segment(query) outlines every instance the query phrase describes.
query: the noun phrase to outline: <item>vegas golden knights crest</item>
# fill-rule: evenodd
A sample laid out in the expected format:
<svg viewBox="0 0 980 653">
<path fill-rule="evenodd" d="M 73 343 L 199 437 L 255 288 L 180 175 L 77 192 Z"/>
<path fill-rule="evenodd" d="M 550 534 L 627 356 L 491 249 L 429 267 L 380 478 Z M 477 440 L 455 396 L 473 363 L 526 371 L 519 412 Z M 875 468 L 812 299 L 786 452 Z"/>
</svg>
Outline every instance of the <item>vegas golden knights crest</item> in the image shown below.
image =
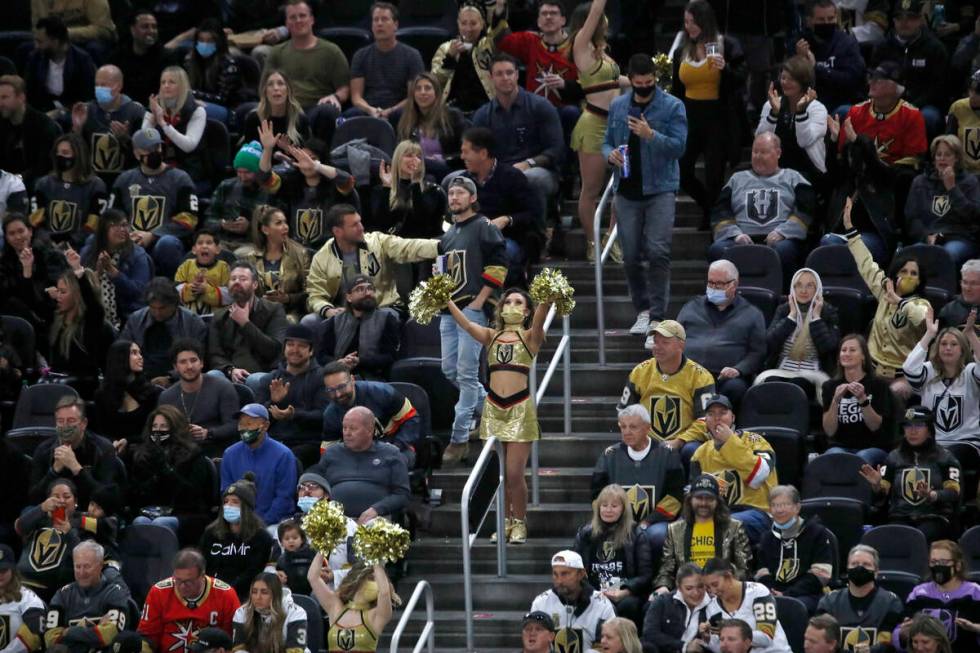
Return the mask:
<svg viewBox="0 0 980 653">
<path fill-rule="evenodd" d="M 633 515 L 635 522 L 643 521 L 649 513 L 653 507 L 655 492 L 654 486 L 646 486 L 634 485 L 627 489 L 627 496 Z"/>
<path fill-rule="evenodd" d="M 583 645 L 583 641 L 581 629 L 573 628 L 562 628 L 557 631 L 554 641 L 553 648 L 554 653 L 586 653 Z"/>
<path fill-rule="evenodd" d="M 454 294 L 463 288 L 466 284 L 467 280 L 466 265 L 466 250 L 453 250 L 445 254 L 445 273 L 448 274 L 453 281 L 454 285 L 452 294 Z"/>
<path fill-rule="evenodd" d="M 514 344 L 499 344 L 497 348 L 496 355 L 497 362 L 504 364 L 508 364 L 513 361 L 514 353 Z"/>
<path fill-rule="evenodd" d="M 63 233 L 73 231 L 75 226 L 78 207 L 76 203 L 63 200 L 54 200 L 49 203 L 47 212 L 48 222 L 51 231 L 55 233 Z"/>
<path fill-rule="evenodd" d="M 679 397 L 667 395 L 651 397 L 650 411 L 651 421 L 651 429 L 656 436 L 662 439 L 666 439 L 673 435 L 680 429 L 681 411 L 681 401 Z"/>
<path fill-rule="evenodd" d="M 609 562 L 614 558 L 616 551 L 615 543 L 607 540 L 608 541 L 603 541 L 601 550 L 599 553 L 599 562 Z"/>
<path fill-rule="evenodd" d="M 11 639 L 10 628 L 10 620 L 9 615 L 0 615 L 0 648 L 5 648 L 9 644 Z"/>
<path fill-rule="evenodd" d="M 733 470 L 725 470 L 718 478 L 721 493 L 729 507 L 737 505 L 741 502 L 742 496 L 742 484 L 741 479 L 737 472 Z"/>
<path fill-rule="evenodd" d="M 116 173 L 122 171 L 124 156 L 118 140 L 112 133 L 94 133 L 92 137 L 92 162 L 93 170 L 97 173 Z"/>
<path fill-rule="evenodd" d="M 306 244 L 314 242 L 320 238 L 323 232 L 323 213 L 322 209 L 314 208 L 309 208 L 296 211 L 296 231 L 299 242 Z"/>
<path fill-rule="evenodd" d="M 132 195 L 132 224 L 135 229 L 141 231 L 153 231 L 162 225 L 166 202 L 166 198 L 161 196 L 143 195 Z"/>
<path fill-rule="evenodd" d="M 925 501 L 927 495 L 920 495 L 916 493 L 916 486 L 923 481 L 928 488 L 930 486 L 931 474 L 931 470 L 926 468 L 913 467 L 901 470 L 901 490 L 903 499 L 910 504 L 916 505 Z"/>
<path fill-rule="evenodd" d="M 890 320 L 892 326 L 896 329 L 900 329 L 905 328 L 908 322 L 908 317 L 905 312 L 901 308 L 893 314 Z"/>
<path fill-rule="evenodd" d="M 355 643 L 355 632 L 353 629 L 345 628 L 339 628 L 337 636 L 337 644 L 340 649 L 344 651 L 350 651 L 354 649 Z"/>
<path fill-rule="evenodd" d="M 366 274 L 372 277 L 377 276 L 381 270 L 381 265 L 376 255 L 372 252 L 368 252 Z"/>
<path fill-rule="evenodd" d="M 941 217 L 945 216 L 949 211 L 951 207 L 949 196 L 944 194 L 945 195 L 934 195 L 932 201 L 932 211 L 936 216 Z"/>
<path fill-rule="evenodd" d="M 841 627 L 841 632 L 842 650 L 846 652 L 853 652 L 856 645 L 865 644 L 872 646 L 876 643 L 876 628 L 846 627 Z"/>
<path fill-rule="evenodd" d="M 776 580 L 782 582 L 789 582 L 797 577 L 799 570 L 799 559 L 795 557 L 789 558 L 784 557 L 776 574 Z"/>
<path fill-rule="evenodd" d="M 980 128 L 974 127 L 970 127 L 963 130 L 964 142 L 964 150 L 966 157 L 974 161 L 980 161 Z"/>
<path fill-rule="evenodd" d="M 45 528 L 35 539 L 30 556 L 31 567 L 36 571 L 41 572 L 56 568 L 60 564 L 66 545 L 65 541 L 60 533 L 55 528 Z"/>
</svg>

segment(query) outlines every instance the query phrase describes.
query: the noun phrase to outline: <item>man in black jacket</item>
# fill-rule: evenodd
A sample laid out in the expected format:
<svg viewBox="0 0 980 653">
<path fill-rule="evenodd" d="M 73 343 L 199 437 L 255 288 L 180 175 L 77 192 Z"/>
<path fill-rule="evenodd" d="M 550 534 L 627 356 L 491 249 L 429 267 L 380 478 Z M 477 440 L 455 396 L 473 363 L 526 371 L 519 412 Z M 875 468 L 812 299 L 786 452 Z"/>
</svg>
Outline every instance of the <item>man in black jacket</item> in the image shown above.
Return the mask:
<svg viewBox="0 0 980 653">
<path fill-rule="evenodd" d="M 124 467 L 116 460 L 116 452 L 108 439 L 87 430 L 88 423 L 85 413 L 85 403 L 75 396 L 66 396 L 58 401 L 54 412 L 56 435 L 41 443 L 34 453 L 31 472 L 29 496 L 32 502 L 40 502 L 46 497 L 50 483 L 59 478 L 70 478 L 77 487 L 77 506 L 87 506 L 93 490 L 100 485 L 122 485 L 120 470 Z"/>
<path fill-rule="evenodd" d="M 941 132 L 947 105 L 945 98 L 947 86 L 936 81 L 945 79 L 948 61 L 945 47 L 925 26 L 925 20 L 922 14 L 923 0 L 900 0 L 896 4 L 892 30 L 885 42 L 875 48 L 870 62 L 873 68 L 883 61 L 894 61 L 902 67 L 905 92 L 903 98 L 920 110 L 926 123 L 927 133 L 930 140 Z"/>
<path fill-rule="evenodd" d="M 780 485 L 770 489 L 770 507 L 773 517 L 773 528 L 762 535 L 757 552 L 758 559 L 755 580 L 767 586 L 774 594 L 794 597 L 804 603 L 811 614 L 815 611 L 825 586 L 832 580 L 834 561 L 834 551 L 827 529 L 819 523 L 818 518 L 806 519 L 800 516 L 800 494 L 794 486 Z"/>
<path fill-rule="evenodd" d="M 644 653 L 681 653 L 686 650 L 695 653 L 708 651 L 707 642 L 699 637 L 699 625 L 707 620 L 706 609 L 712 598 L 706 594 L 701 567 L 693 563 L 685 563 L 679 568 L 675 577 L 677 590 L 673 594 L 667 593 L 658 595 L 649 604 L 646 610 L 643 626 L 642 644 Z"/>
<path fill-rule="evenodd" d="M 10 173 L 21 174 L 28 193 L 32 192 L 34 181 L 49 173 L 51 166 L 50 153 L 55 139 L 59 134 L 59 129 L 55 122 L 42 112 L 28 105 L 26 95 L 26 84 L 21 77 L 14 75 L 5 75 L 0 78 L 0 169 Z"/>
<path fill-rule="evenodd" d="M 820 100 L 831 113 L 861 100 L 864 87 L 866 66 L 856 38 L 839 27 L 839 12 L 834 0 L 816 0 L 810 3 L 806 22 L 807 28 L 800 40 L 796 44 L 796 54 L 805 56 L 814 67 L 815 79 L 814 86 Z"/>
</svg>

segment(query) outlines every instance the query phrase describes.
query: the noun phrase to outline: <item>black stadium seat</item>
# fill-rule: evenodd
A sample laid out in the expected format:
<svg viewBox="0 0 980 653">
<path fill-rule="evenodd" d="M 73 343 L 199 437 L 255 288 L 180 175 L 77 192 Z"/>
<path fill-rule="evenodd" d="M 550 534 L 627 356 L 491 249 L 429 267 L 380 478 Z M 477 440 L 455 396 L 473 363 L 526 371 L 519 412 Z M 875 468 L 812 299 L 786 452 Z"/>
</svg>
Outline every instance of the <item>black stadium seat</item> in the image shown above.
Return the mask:
<svg viewBox="0 0 980 653">
<path fill-rule="evenodd" d="M 356 51 L 372 42 L 372 36 L 369 31 L 360 27 L 348 26 L 333 26 L 316 31 L 318 36 L 335 44 L 342 50 L 348 61 L 350 61 Z M 349 3 L 332 3 L 336 6 L 342 6 Z"/>
<path fill-rule="evenodd" d="M 980 525 L 975 525 L 965 531 L 961 536 L 958 542 L 962 550 L 969 570 L 968 575 L 968 579 L 974 582 L 980 581 Z"/>
<path fill-rule="evenodd" d="M 872 498 L 871 487 L 858 472 L 865 462 L 855 454 L 845 453 L 831 453 L 818 456 L 808 463 L 805 470 L 801 490 L 801 494 L 804 499 L 830 497 L 842 497 L 851 499 L 870 506 Z"/>
<path fill-rule="evenodd" d="M 802 500 L 801 514 L 806 520 L 816 516 L 835 535 L 838 546 L 837 569 L 846 569 L 847 555 L 851 548 L 859 543 L 863 532 L 863 524 L 865 509 L 864 505 L 854 499 L 830 497 L 806 499 Z"/>
<path fill-rule="evenodd" d="M 309 596 L 301 594 L 294 593 L 292 597 L 295 603 L 305 611 L 307 616 L 307 633 L 306 648 L 312 653 L 317 653 L 324 649 L 324 615 L 318 602 Z"/>
<path fill-rule="evenodd" d="M 454 37 L 447 29 L 441 27 L 421 26 L 403 27 L 398 30 L 397 37 L 399 41 L 418 50 L 421 55 L 424 64 L 427 69 L 436 51 L 441 44 Z"/>
<path fill-rule="evenodd" d="M 802 652 L 804 645 L 804 635 L 809 617 L 807 607 L 799 600 L 790 596 L 775 596 L 778 621 L 782 626 L 787 638 L 791 650 L 795 652 Z"/>
<path fill-rule="evenodd" d="M 765 437 L 775 452 L 776 467 L 780 483 L 798 485 L 802 474 L 806 449 L 805 440 L 809 424 L 809 405 L 804 390 L 792 383 L 773 381 L 751 387 L 744 396 L 737 418 L 739 427 L 757 432 Z"/>
<path fill-rule="evenodd" d="M 16 429 L 30 427 L 53 427 L 55 406 L 62 397 L 71 396 L 78 398 L 78 393 L 70 386 L 63 384 L 38 384 L 22 389 L 15 409 L 12 427 Z"/>
<path fill-rule="evenodd" d="M 921 577 L 928 569 L 929 545 L 922 531 L 913 527 L 899 524 L 886 524 L 869 529 L 861 538 L 861 543 L 871 546 L 877 550 L 880 558 L 879 570 L 883 572 L 902 572 Z"/>
<path fill-rule="evenodd" d="M 910 254 L 916 257 L 926 274 L 928 284 L 925 290 L 925 294 L 936 313 L 957 293 L 957 282 L 958 272 L 951 258 L 944 248 L 936 245 L 920 244 L 914 244 L 902 248 L 899 254 Z"/>
<path fill-rule="evenodd" d="M 138 525 L 133 524 L 127 527 L 123 532 L 119 545 L 123 577 L 133 596 L 140 602 L 144 601 L 149 590 L 156 582 L 171 575 L 173 571 L 173 559 L 179 549 L 177 537 L 170 529 L 160 526 L 144 524 Z"/>
<path fill-rule="evenodd" d="M 399 360 L 393 364 L 390 375 L 391 382 L 400 381 L 414 384 L 423 388 L 429 397 L 439 399 L 431 403 L 431 419 L 432 429 L 441 433 L 451 431 L 454 415 L 454 406 L 458 398 L 459 393 L 458 388 L 443 375 L 439 358 L 418 357 Z"/>
<path fill-rule="evenodd" d="M 782 295 L 783 273 L 779 256 L 772 248 L 762 245 L 751 244 L 749 245 L 736 245 L 726 249 L 724 257 L 735 265 L 739 272 L 739 293 L 762 311 L 768 325 L 771 320 Z"/>
<path fill-rule="evenodd" d="M 330 147 L 331 151 L 343 144 L 359 138 L 365 139 L 367 143 L 376 147 L 391 156 L 397 143 L 396 135 L 390 123 L 383 119 L 365 116 L 360 116 L 344 120 L 335 130 Z"/>
</svg>

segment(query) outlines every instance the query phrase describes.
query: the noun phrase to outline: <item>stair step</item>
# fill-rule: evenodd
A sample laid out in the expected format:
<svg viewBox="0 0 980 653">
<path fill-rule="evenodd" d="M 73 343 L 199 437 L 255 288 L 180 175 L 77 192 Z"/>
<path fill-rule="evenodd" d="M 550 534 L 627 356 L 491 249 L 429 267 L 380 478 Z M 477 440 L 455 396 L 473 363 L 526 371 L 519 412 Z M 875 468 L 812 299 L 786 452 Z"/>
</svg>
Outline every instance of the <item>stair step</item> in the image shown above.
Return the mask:
<svg viewBox="0 0 980 653">
<path fill-rule="evenodd" d="M 578 529 L 591 518 L 591 511 L 588 504 L 582 505 L 556 504 L 543 503 L 538 506 L 528 506 L 528 530 L 536 536 L 547 537 L 566 537 L 570 543 Z M 431 511 L 431 519 L 427 532 L 436 536 L 458 536 L 461 526 L 460 507 L 458 503 L 456 505 L 444 504 Z M 492 509 L 480 533 L 484 537 L 488 538 L 494 529 L 494 513 Z"/>
<path fill-rule="evenodd" d="M 426 535 L 413 543 L 410 552 L 410 568 L 413 575 L 429 578 L 437 574 L 446 574 L 460 576 L 462 572 L 462 545 L 459 537 L 451 538 L 447 537 L 439 538 Z M 518 545 L 508 545 L 507 550 L 507 574 L 546 576 L 550 575 L 550 558 L 557 551 L 567 548 L 571 545 L 571 540 L 564 538 L 529 538 L 526 544 Z M 484 537 L 476 541 L 471 550 L 471 562 L 474 574 L 492 575 L 496 573 L 497 546 Z"/>
<path fill-rule="evenodd" d="M 590 483 L 593 467 L 566 467 L 539 465 L 539 482 L 541 501 L 547 503 L 588 504 L 591 500 Z M 441 470 L 433 477 L 433 485 L 443 490 L 442 502 L 446 504 L 459 503 L 462 490 L 469 476 L 470 468 L 452 468 L 448 470 Z M 530 490 L 532 481 L 529 468 L 526 479 Z"/>
<path fill-rule="evenodd" d="M 478 609 L 474 610 L 473 626 L 477 646 L 480 653 L 521 650 L 521 620 L 530 606 L 529 601 L 527 606 L 521 606 L 521 610 L 514 610 L 514 604 L 506 610 L 492 610 Z M 447 604 L 437 596 L 435 603 L 435 645 L 437 651 L 466 651 L 466 615 L 464 610 L 443 610 L 439 608 Z M 424 604 L 416 609 L 410 617 L 399 644 L 399 649 L 403 651 L 413 648 L 426 621 Z M 377 651 L 388 651 L 390 644 L 390 632 L 382 636 Z M 387 630 L 393 632 L 396 621 L 394 619 Z M 462 598 L 457 605 L 462 608 Z"/>
</svg>

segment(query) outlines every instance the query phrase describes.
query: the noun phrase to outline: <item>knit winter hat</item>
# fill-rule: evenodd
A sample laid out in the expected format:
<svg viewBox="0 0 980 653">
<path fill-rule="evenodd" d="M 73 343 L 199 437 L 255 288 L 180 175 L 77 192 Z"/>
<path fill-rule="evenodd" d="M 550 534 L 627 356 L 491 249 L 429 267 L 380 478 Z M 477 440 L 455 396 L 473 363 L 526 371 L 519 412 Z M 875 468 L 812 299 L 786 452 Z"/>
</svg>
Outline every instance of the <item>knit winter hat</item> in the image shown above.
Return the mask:
<svg viewBox="0 0 980 653">
<path fill-rule="evenodd" d="M 263 150 L 261 144 L 257 141 L 252 141 L 242 146 L 234 158 L 233 167 L 236 169 L 244 169 L 250 172 L 255 173 L 259 171 L 259 162 L 261 158 Z"/>
<path fill-rule="evenodd" d="M 254 511 L 256 499 L 256 486 L 254 482 L 256 476 L 251 472 L 245 472 L 243 478 L 233 483 L 226 488 L 222 496 L 222 500 L 226 497 L 232 495 L 238 497 L 240 501 Z"/>
</svg>

